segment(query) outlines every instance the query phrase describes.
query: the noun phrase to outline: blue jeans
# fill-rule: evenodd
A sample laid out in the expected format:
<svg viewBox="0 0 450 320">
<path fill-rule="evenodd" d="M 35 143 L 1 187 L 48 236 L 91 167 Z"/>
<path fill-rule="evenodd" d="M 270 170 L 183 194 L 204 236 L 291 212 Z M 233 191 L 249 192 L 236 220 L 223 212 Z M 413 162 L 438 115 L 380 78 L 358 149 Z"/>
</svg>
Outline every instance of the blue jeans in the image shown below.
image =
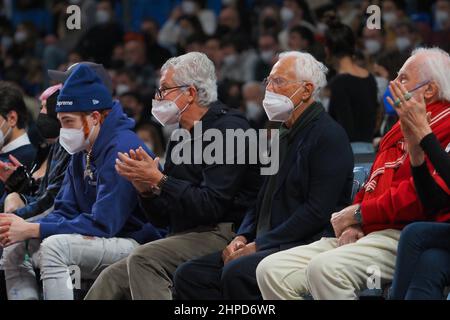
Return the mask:
<svg viewBox="0 0 450 320">
<path fill-rule="evenodd" d="M 396 266 L 393 283 L 390 293 L 390 299 L 424 300 L 437 299 L 444 299 L 443 289 L 450 284 L 450 224 L 446 223 L 422 222 L 418 222 L 407 226 L 402 232 L 399 243 Z"/>
</svg>

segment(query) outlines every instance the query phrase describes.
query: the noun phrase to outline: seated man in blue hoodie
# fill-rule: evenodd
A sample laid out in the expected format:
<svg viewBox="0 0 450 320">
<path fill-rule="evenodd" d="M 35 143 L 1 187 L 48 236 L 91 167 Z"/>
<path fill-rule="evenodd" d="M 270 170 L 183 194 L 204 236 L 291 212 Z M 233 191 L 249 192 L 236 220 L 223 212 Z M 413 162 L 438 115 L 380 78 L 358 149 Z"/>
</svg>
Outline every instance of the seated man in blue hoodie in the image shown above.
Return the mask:
<svg viewBox="0 0 450 320">
<path fill-rule="evenodd" d="M 8 299 L 38 299 L 39 293 L 34 268 L 39 268 L 43 285 L 44 299 L 73 299 L 70 272 L 71 268 L 79 269 L 83 278 L 93 278 L 105 267 L 124 258 L 140 244 L 160 238 L 162 233 L 146 222 L 139 207 L 137 194 L 131 183 L 119 176 L 115 170 L 115 160 L 118 153 L 145 146 L 142 141 L 132 132 L 134 123 L 123 112 L 121 107 L 117 102 L 113 103 L 111 95 L 94 71 L 85 65 L 79 65 L 69 76 L 59 94 L 56 111 L 62 127 L 60 134 L 60 143 L 73 157 L 67 169 L 62 188 L 55 201 L 54 211 L 35 223 L 28 222 L 13 214 L 0 214 L 0 240 L 4 248 L 4 266 Z"/>
</svg>

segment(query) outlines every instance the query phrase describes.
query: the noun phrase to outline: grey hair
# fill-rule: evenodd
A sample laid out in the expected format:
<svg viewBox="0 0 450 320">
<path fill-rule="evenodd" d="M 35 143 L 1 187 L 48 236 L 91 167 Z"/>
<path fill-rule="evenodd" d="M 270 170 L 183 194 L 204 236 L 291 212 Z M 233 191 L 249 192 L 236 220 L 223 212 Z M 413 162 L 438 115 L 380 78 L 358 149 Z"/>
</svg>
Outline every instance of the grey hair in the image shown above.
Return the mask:
<svg viewBox="0 0 450 320">
<path fill-rule="evenodd" d="M 293 57 L 295 58 L 295 70 L 298 80 L 302 80 L 309 81 L 313 83 L 314 87 L 313 97 L 316 98 L 321 89 L 325 87 L 327 83 L 326 76 L 328 69 L 325 65 L 314 58 L 311 54 L 303 52 L 295 51 L 288 51 L 279 54 L 279 60 L 286 58 Z"/>
<path fill-rule="evenodd" d="M 176 85 L 192 85 L 197 89 L 198 97 L 198 103 L 203 106 L 207 106 L 211 103 L 217 100 L 217 82 L 214 64 L 205 54 L 198 52 L 191 52 L 180 56 L 171 58 L 161 67 L 161 72 L 173 67 L 174 73 L 173 80 Z"/>
<path fill-rule="evenodd" d="M 423 63 L 417 65 L 418 71 L 422 78 L 422 80 L 433 80 L 439 88 L 439 98 L 446 101 L 450 101 L 450 58 L 449 54 L 445 51 L 437 47 L 429 48 L 421 47 L 413 50 L 411 57 L 418 55 L 424 55 Z"/>
</svg>

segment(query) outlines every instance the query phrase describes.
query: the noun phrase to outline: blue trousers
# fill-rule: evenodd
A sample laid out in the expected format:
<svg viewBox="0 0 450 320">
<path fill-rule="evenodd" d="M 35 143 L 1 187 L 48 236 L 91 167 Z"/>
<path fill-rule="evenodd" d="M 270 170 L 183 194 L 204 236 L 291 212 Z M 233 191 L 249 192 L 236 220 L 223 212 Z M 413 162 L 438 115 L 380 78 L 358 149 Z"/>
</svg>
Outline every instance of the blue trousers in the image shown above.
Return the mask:
<svg viewBox="0 0 450 320">
<path fill-rule="evenodd" d="M 236 259 L 224 265 L 222 259 L 222 252 L 217 252 L 207 256 L 189 261 L 179 266 L 176 271 L 174 277 L 175 299 L 188 300 L 263 300 L 257 284 L 256 275 L 256 268 L 260 261 L 269 255 L 280 250 L 277 249 L 270 249 L 256 252 L 256 253 Z"/>
<path fill-rule="evenodd" d="M 444 299 L 444 288 L 450 284 L 450 224 L 446 223 L 422 222 L 419 222 L 408 225 L 402 232 L 399 244 L 395 272 L 393 282 L 390 293 L 390 299 L 424 300 L 437 299 Z"/>
</svg>

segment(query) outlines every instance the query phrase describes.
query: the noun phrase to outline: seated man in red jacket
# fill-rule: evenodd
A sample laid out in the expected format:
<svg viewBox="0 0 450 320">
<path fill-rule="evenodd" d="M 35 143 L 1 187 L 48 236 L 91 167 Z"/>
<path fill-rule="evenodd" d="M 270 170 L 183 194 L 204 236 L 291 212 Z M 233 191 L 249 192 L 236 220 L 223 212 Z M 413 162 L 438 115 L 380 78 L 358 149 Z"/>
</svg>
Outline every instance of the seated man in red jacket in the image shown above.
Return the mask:
<svg viewBox="0 0 450 320">
<path fill-rule="evenodd" d="M 392 281 L 395 265 L 400 230 L 409 223 L 416 221 L 434 219 L 441 221 L 450 219 L 450 214 L 433 216 L 428 216 L 417 196 L 412 177 L 409 156 L 399 122 L 383 138 L 368 181 L 356 197 L 354 204 L 333 215 L 331 220 L 337 238 L 324 238 L 309 245 L 296 247 L 270 256 L 261 261 L 257 269 L 257 278 L 259 287 L 265 299 L 300 299 L 309 292 L 315 299 L 357 299 L 359 291 L 369 288 L 380 288 L 385 283 Z M 431 118 L 430 123 L 432 130 L 444 149 L 450 143 L 450 56 L 438 48 L 428 49 L 421 48 L 414 51 L 411 57 L 407 60 L 394 81 L 402 84 L 409 92 L 395 102 L 397 106 L 413 96 L 417 99 L 424 99 Z M 431 163 L 427 159 L 428 164 L 433 171 Z"/>
</svg>

